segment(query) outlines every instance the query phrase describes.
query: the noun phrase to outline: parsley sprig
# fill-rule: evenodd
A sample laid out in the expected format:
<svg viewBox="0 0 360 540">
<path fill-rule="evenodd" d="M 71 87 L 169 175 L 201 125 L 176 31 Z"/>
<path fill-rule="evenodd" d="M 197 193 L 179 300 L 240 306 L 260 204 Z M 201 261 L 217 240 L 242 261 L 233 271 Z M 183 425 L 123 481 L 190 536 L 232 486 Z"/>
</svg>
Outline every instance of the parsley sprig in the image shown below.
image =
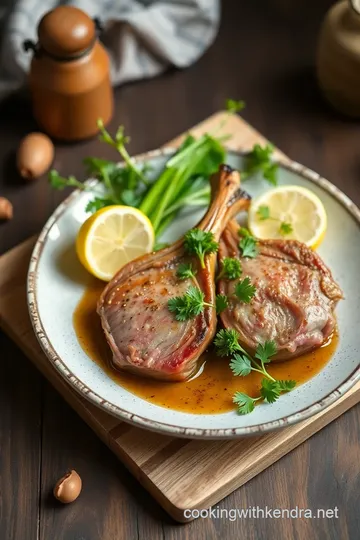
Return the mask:
<svg viewBox="0 0 360 540">
<path fill-rule="evenodd" d="M 194 318 L 200 314 L 203 310 L 206 305 L 212 307 L 212 305 L 204 302 L 204 293 L 196 286 L 190 286 L 186 292 L 183 296 L 179 296 L 169 299 L 168 303 L 168 307 L 169 311 L 175 314 L 175 318 L 179 321 L 183 321 Z"/>
<path fill-rule="evenodd" d="M 265 205 L 260 205 L 256 213 L 260 221 L 262 221 L 270 219 L 270 209 L 269 207 Z"/>
<path fill-rule="evenodd" d="M 285 236 L 292 233 L 293 231 L 293 227 L 291 223 L 290 222 L 282 221 L 279 219 L 271 216 L 270 209 L 269 207 L 265 205 L 260 205 L 256 213 L 260 221 L 271 220 L 279 222 L 279 233 L 283 236 Z"/>
<path fill-rule="evenodd" d="M 217 280 L 224 278 L 230 280 L 236 279 L 240 277 L 242 273 L 242 267 L 240 262 L 237 258 L 225 257 L 221 262 L 221 269 L 217 277 Z"/>
<path fill-rule="evenodd" d="M 184 239 L 184 246 L 186 251 L 190 254 L 195 254 L 199 257 L 200 263 L 202 268 L 205 268 L 205 255 L 212 253 L 217 252 L 219 244 L 215 241 L 214 236 L 212 232 L 207 232 L 200 229 L 195 228 L 190 230 L 185 234 Z"/>
<path fill-rule="evenodd" d="M 239 350 L 238 333 L 233 329 L 222 329 L 217 332 L 214 340 L 214 344 L 216 348 L 216 351 L 219 356 L 224 356 L 231 355 L 235 352 Z"/>
<path fill-rule="evenodd" d="M 237 283 L 235 287 L 235 294 L 239 300 L 247 304 L 249 304 L 252 298 L 255 296 L 256 292 L 256 287 L 252 284 L 250 279 L 249 277 L 245 277 L 245 278 Z"/>
<path fill-rule="evenodd" d="M 219 313 L 228 307 L 228 300 L 226 296 L 222 295 L 217 295 L 215 305 L 210 303 L 205 302 L 205 294 L 196 286 L 190 286 L 183 296 L 177 296 L 168 300 L 168 308 L 170 312 L 174 313 L 177 320 L 182 322 L 186 320 L 192 319 L 202 313 L 205 307 L 215 308 L 217 313 Z"/>
<path fill-rule="evenodd" d="M 240 240 L 239 245 L 239 249 L 241 250 L 241 254 L 243 257 L 254 258 L 258 255 L 258 253 L 257 242 L 255 238 L 249 235 L 245 236 Z"/>
<path fill-rule="evenodd" d="M 235 376 L 248 376 L 252 371 L 260 373 L 263 377 L 260 389 L 260 395 L 254 398 L 242 392 L 236 392 L 233 397 L 233 402 L 237 405 L 239 414 L 247 414 L 253 411 L 255 406 L 256 402 L 263 400 L 269 403 L 273 403 L 280 397 L 281 393 L 291 391 L 295 386 L 297 381 L 291 380 L 277 380 L 269 374 L 265 366 L 271 362 L 272 357 L 276 354 L 277 350 L 275 343 L 272 341 L 267 341 L 263 344 L 258 344 L 253 358 L 246 350 L 242 348 L 238 341 L 239 335 L 234 329 L 220 330 L 216 336 L 214 342 L 217 352 L 220 356 L 231 355 L 230 368 Z"/>
<path fill-rule="evenodd" d="M 243 100 L 239 100 L 227 99 L 226 102 L 226 110 L 230 113 L 234 114 L 241 111 L 245 108 L 246 104 Z"/>
<path fill-rule="evenodd" d="M 256 238 L 252 236 L 252 235 L 248 229 L 244 227 L 240 227 L 238 230 L 238 234 L 240 237 L 239 248 L 243 257 L 254 258 L 258 255 L 259 252 L 257 246 L 257 242 Z"/>
<path fill-rule="evenodd" d="M 242 237 L 252 237 L 252 235 L 248 229 L 244 227 L 240 227 L 238 231 L 238 235 Z"/>
<path fill-rule="evenodd" d="M 270 144 L 263 146 L 255 144 L 252 150 L 248 154 L 245 159 L 245 168 L 241 175 L 242 180 L 245 180 L 259 172 L 262 173 L 263 177 L 271 184 L 275 186 L 277 185 L 277 179 L 278 165 L 272 161 L 272 157 L 274 149 L 274 146 Z"/>
<path fill-rule="evenodd" d="M 229 301 L 227 296 L 225 295 L 218 294 L 217 296 L 216 294 L 216 301 L 215 305 L 216 309 L 216 313 L 218 314 L 222 312 L 228 307 Z"/>
<path fill-rule="evenodd" d="M 191 263 L 180 263 L 178 267 L 176 273 L 177 277 L 181 280 L 189 279 L 194 278 L 197 272 L 195 268 L 194 270 Z"/>
<path fill-rule="evenodd" d="M 293 227 L 291 223 L 287 222 L 281 222 L 279 229 L 280 234 L 283 236 L 285 236 L 291 234 L 293 231 Z"/>
</svg>

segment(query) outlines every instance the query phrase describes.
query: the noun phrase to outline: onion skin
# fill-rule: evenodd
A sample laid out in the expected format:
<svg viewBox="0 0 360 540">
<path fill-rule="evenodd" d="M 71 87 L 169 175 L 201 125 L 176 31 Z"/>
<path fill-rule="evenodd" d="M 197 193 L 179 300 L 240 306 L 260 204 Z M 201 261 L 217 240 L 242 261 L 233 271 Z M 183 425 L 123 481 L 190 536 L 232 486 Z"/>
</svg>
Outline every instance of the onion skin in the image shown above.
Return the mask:
<svg viewBox="0 0 360 540">
<path fill-rule="evenodd" d="M 3 197 L 0 197 L 0 221 L 7 221 L 13 218 L 13 207 L 11 202 L 7 199 Z"/>
<path fill-rule="evenodd" d="M 56 499 L 64 504 L 68 504 L 75 501 L 78 497 L 82 489 L 82 482 L 81 478 L 75 470 L 69 470 L 63 477 L 59 479 L 54 488 L 53 493 Z"/>
<path fill-rule="evenodd" d="M 36 179 L 47 171 L 50 167 L 54 158 L 54 145 L 47 135 L 37 132 L 33 132 L 24 137 L 20 143 L 17 153 L 17 157 L 16 159 L 18 171 L 22 178 L 30 181 Z"/>
</svg>

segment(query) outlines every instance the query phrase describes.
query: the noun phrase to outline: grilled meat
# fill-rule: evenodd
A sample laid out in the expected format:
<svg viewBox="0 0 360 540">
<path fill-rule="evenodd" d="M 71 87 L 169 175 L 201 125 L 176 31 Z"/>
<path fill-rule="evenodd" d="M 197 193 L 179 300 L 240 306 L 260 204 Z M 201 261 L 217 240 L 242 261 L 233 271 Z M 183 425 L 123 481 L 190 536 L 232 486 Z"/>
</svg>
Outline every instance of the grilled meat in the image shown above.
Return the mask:
<svg viewBox="0 0 360 540">
<path fill-rule="evenodd" d="M 253 353 L 258 343 L 263 343 L 268 340 L 274 341 L 278 351 L 274 359 L 284 360 L 302 354 L 320 346 L 327 340 L 334 330 L 336 323 L 334 315 L 334 309 L 338 301 L 343 297 L 341 289 L 334 280 L 329 270 L 318 255 L 302 243 L 292 240 L 267 240 L 258 242 L 259 254 L 254 258 L 245 258 L 241 256 L 239 248 L 239 225 L 234 221 L 230 221 L 221 237 L 218 255 L 219 263 L 225 257 L 235 257 L 240 260 L 243 271 L 241 279 L 248 276 L 256 287 L 256 294 L 248 304 L 240 301 L 234 293 L 237 280 L 229 281 L 223 278 L 218 282 L 219 293 L 229 295 L 229 306 L 220 316 L 225 329 L 233 328 L 240 334 L 239 342 L 249 352 Z"/>
<path fill-rule="evenodd" d="M 216 252 L 205 256 L 205 268 L 202 268 L 197 257 L 186 253 L 182 239 L 171 246 L 160 251 L 146 255 L 131 262 L 121 269 L 106 287 L 98 303 L 98 311 L 106 337 L 113 354 L 112 365 L 115 369 L 124 370 L 159 379 L 184 381 L 195 374 L 199 367 L 198 362 L 200 356 L 212 339 L 216 329 L 217 317 L 214 307 L 206 306 L 201 314 L 192 319 L 181 322 L 176 320 L 168 308 L 168 300 L 173 297 L 183 295 L 191 284 L 198 286 L 205 295 L 205 302 L 213 305 L 215 301 L 214 277 L 216 262 Z M 217 242 L 228 220 L 242 209 L 248 209 L 249 197 L 241 191 L 239 174 L 224 164 L 212 178 L 212 203 L 207 213 L 198 226 L 199 229 L 212 232 Z M 190 263 L 197 272 L 194 278 L 180 281 L 176 274 L 179 263 Z"/>
</svg>

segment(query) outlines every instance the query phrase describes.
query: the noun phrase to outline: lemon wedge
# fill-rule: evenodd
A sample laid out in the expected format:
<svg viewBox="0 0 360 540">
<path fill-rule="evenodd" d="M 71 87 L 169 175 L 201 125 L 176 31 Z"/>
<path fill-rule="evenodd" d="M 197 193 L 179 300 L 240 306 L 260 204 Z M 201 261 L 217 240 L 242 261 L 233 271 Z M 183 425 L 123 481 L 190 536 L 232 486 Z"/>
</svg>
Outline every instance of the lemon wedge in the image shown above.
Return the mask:
<svg viewBox="0 0 360 540">
<path fill-rule="evenodd" d="M 96 277 L 105 281 L 111 280 L 115 273 L 128 262 L 152 250 L 155 236 L 153 227 L 148 217 L 139 210 L 131 207 L 119 205 L 112 205 L 99 210 L 86 220 L 82 225 L 78 233 L 76 241 L 76 249 L 78 257 L 85 268 Z"/>
<path fill-rule="evenodd" d="M 313 192 L 306 188 L 295 185 L 288 185 L 278 187 L 266 192 L 252 201 L 248 219 L 248 225 L 252 234 L 260 239 L 275 239 L 279 238 L 294 239 L 301 241 L 311 248 L 316 249 L 324 238 L 327 226 L 327 216 L 323 203 Z"/>
</svg>

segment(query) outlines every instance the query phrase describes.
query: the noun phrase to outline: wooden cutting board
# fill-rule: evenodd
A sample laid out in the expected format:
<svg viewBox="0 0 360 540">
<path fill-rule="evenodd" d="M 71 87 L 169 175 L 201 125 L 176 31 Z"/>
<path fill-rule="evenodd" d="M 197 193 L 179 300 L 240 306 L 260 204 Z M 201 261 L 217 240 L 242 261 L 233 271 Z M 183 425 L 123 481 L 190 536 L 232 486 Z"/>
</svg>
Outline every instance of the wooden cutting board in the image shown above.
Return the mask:
<svg viewBox="0 0 360 540">
<path fill-rule="evenodd" d="M 334 404 L 317 415 L 297 425 L 275 432 L 256 437 L 239 439 L 235 441 L 206 441 L 179 439 L 142 430 L 120 421 L 99 409 L 81 397 L 64 381 L 47 360 L 33 333 L 26 306 L 26 276 L 30 255 L 36 239 L 32 238 L 0 257 L 0 325 L 34 363 L 42 373 L 73 408 L 120 459 L 174 519 L 187 522 L 182 511 L 187 508 L 206 508 L 215 504 L 224 497 L 259 473 L 354 405 L 360 400 L 360 383 Z M 234 135 L 228 146 L 235 149 L 250 149 L 255 142 L 265 143 L 265 139 L 239 117 L 229 117 L 223 131 Z M 224 119 L 225 113 L 218 113 L 191 130 L 198 135 L 215 127 Z M 278 157 L 283 160 L 287 158 L 278 150 Z M 171 143 L 177 145 L 181 137 Z"/>
</svg>

